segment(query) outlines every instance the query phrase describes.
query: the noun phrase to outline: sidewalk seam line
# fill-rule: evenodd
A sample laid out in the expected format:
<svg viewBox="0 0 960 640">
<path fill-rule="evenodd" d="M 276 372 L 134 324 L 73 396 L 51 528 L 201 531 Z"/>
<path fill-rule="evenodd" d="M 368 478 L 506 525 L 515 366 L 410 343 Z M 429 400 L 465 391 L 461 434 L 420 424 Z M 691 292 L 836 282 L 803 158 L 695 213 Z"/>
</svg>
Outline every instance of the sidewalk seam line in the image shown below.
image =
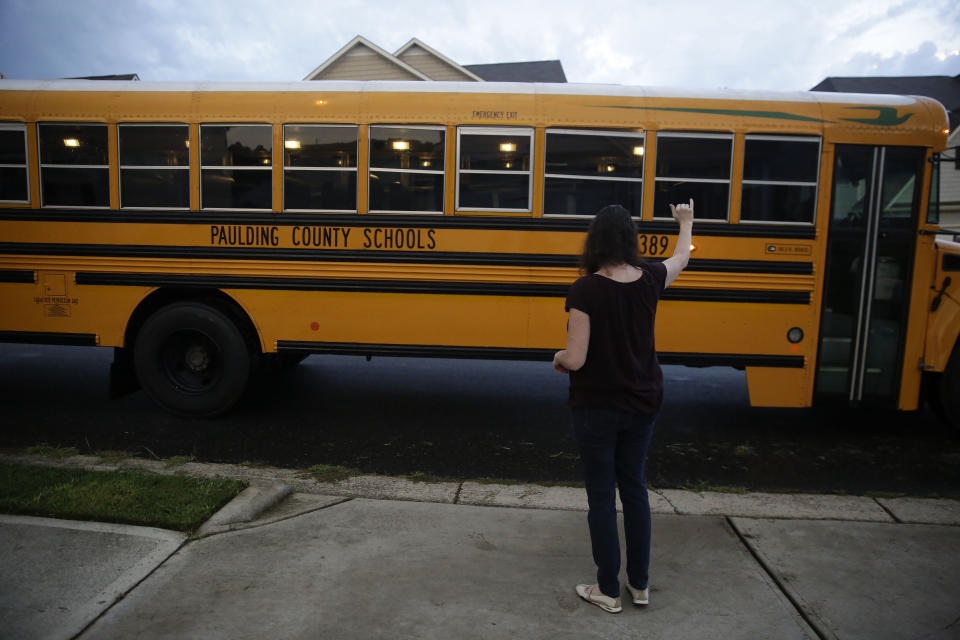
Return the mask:
<svg viewBox="0 0 960 640">
<path fill-rule="evenodd" d="M 903 524 L 903 521 L 899 518 L 889 509 L 884 505 L 876 498 L 872 498 L 877 504 L 882 509 L 892 518 L 895 523 L 899 524 Z"/>
<path fill-rule="evenodd" d="M 723 517 L 746 549 L 795 609 L 800 616 L 821 640 L 835 640 L 836 636 L 828 632 L 816 617 L 808 613 L 800 603 L 801 599 L 776 574 L 759 551 L 753 548 L 743 534 L 734 523 L 732 515 Z"/>
<path fill-rule="evenodd" d="M 146 580 L 147 580 L 194 539 L 186 537 L 183 542 L 162 561 L 158 564 L 140 580 L 133 585 L 117 597 L 75 635 L 70 640 L 77 640 L 83 636 L 95 623 L 101 619 L 120 602 L 125 599 Z"/>
<path fill-rule="evenodd" d="M 452 504 L 460 504 L 459 501 L 460 495 L 465 481 L 461 481 L 458 485 L 458 487 L 452 502 Z"/>
</svg>

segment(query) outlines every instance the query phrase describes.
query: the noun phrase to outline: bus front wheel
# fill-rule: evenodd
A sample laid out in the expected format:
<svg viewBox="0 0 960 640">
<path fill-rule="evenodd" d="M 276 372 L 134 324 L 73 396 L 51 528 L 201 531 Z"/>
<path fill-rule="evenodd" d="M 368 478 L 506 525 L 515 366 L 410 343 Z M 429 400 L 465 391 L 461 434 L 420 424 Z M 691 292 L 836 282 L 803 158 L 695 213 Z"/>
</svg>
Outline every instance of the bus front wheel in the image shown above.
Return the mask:
<svg viewBox="0 0 960 640">
<path fill-rule="evenodd" d="M 213 305 L 195 301 L 182 301 L 163 307 L 148 318 L 135 340 L 134 358 L 137 375 L 144 390 L 162 408 L 177 415 L 192 417 L 211 417 L 227 411 L 240 399 L 250 379 L 254 358 L 241 331 L 227 313 Z"/>
</svg>

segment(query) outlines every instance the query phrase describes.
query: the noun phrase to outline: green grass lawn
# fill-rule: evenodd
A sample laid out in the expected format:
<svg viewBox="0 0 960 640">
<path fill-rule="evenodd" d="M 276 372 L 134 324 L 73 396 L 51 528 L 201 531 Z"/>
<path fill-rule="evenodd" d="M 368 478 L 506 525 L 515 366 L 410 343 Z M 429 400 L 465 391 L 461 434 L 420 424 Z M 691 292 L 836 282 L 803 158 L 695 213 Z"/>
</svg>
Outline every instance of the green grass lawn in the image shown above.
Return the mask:
<svg viewBox="0 0 960 640">
<path fill-rule="evenodd" d="M 0 462 L 0 513 L 15 514 L 151 526 L 186 532 L 192 532 L 247 485 L 241 481 L 219 478 L 213 479 L 182 476 L 166 476 L 126 471 L 95 471 L 4 463 Z"/>
</svg>

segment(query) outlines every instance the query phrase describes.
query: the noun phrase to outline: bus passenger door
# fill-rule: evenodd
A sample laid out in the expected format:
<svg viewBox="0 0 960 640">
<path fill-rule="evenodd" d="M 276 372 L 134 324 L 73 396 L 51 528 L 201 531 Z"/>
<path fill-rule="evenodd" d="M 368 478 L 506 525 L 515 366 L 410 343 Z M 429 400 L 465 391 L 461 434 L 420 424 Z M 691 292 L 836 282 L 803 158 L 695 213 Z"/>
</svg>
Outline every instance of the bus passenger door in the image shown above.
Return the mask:
<svg viewBox="0 0 960 640">
<path fill-rule="evenodd" d="M 831 212 L 827 242 L 827 254 L 815 390 L 817 397 L 843 397 L 851 404 L 869 404 L 897 407 L 904 346 L 924 153 L 922 148 L 836 145 Z"/>
</svg>

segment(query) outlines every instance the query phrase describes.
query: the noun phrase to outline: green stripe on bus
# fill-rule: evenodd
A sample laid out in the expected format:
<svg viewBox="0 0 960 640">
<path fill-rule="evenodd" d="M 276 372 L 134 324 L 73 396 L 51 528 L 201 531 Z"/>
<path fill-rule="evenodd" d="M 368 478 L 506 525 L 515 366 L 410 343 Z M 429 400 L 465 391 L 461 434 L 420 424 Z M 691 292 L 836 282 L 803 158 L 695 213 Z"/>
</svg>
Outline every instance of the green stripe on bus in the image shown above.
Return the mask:
<svg viewBox="0 0 960 640">
<path fill-rule="evenodd" d="M 896 108 L 891 107 L 871 106 L 858 106 L 856 107 L 846 107 L 849 109 L 877 111 L 877 115 L 872 118 L 841 118 L 841 120 L 863 124 L 881 126 L 895 126 L 905 123 L 914 113 L 907 113 L 901 117 Z"/>
<path fill-rule="evenodd" d="M 832 123 L 832 121 L 808 117 L 784 112 L 729 109 L 713 109 L 645 106 L 613 105 L 591 105 L 598 108 L 609 108 L 664 111 L 705 114 L 751 117 L 786 120 L 826 123 Z"/>
</svg>

